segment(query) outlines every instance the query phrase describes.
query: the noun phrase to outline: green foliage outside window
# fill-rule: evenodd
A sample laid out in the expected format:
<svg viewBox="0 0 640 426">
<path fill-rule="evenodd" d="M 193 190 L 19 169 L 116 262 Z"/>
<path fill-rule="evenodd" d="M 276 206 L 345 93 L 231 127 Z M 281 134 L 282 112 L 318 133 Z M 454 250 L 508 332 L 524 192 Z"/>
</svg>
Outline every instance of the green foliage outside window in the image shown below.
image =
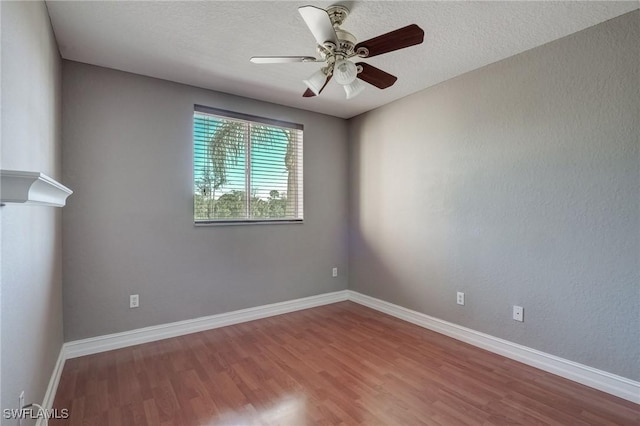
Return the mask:
<svg viewBox="0 0 640 426">
<path fill-rule="evenodd" d="M 196 112 L 194 116 L 194 218 L 195 222 L 222 221 L 291 220 L 302 219 L 302 131 L 232 119 Z"/>
</svg>

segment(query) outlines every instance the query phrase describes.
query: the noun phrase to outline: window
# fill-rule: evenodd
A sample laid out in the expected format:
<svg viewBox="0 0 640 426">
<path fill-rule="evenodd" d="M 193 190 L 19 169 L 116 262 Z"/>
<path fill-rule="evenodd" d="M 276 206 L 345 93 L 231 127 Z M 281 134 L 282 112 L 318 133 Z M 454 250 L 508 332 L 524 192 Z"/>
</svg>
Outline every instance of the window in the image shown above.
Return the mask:
<svg viewBox="0 0 640 426">
<path fill-rule="evenodd" d="M 195 224 L 299 221 L 303 220 L 303 125 L 283 122 L 231 112 L 196 106 L 194 112 L 194 220 Z"/>
</svg>

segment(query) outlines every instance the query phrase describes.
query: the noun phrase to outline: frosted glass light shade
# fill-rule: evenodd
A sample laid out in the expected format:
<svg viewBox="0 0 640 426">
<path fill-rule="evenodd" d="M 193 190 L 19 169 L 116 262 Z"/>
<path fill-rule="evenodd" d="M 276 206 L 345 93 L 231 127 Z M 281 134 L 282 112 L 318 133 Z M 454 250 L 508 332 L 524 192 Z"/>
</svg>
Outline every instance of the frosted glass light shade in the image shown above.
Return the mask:
<svg viewBox="0 0 640 426">
<path fill-rule="evenodd" d="M 351 84 L 345 85 L 343 86 L 345 90 L 346 94 L 346 99 L 351 99 L 355 97 L 363 91 L 365 87 L 364 84 L 357 79 L 355 79 Z"/>
<path fill-rule="evenodd" d="M 335 63 L 334 68 L 334 77 L 337 82 L 342 85 L 347 85 L 352 83 L 356 79 L 357 73 L 357 66 L 353 62 L 346 60 L 340 60 Z"/>
<path fill-rule="evenodd" d="M 316 72 L 307 79 L 302 81 L 314 94 L 319 95 L 319 94 L 327 79 L 327 75 L 321 70 L 319 70 Z"/>
</svg>

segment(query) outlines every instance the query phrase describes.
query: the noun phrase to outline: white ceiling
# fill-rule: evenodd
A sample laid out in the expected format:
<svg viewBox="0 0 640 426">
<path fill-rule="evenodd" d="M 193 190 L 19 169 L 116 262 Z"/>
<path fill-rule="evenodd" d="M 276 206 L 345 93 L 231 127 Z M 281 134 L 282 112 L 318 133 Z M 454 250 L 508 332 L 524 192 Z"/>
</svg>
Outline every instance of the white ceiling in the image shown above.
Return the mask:
<svg viewBox="0 0 640 426">
<path fill-rule="evenodd" d="M 331 1 L 295 1 L 123 2 L 82 2 L 48 1 L 47 5 L 62 57 L 67 59 L 164 79 L 346 118 L 351 117 L 459 75 L 562 37 L 638 8 L 638 1 L 616 2 L 507 2 Z M 305 87 L 302 81 L 321 66 L 317 63 L 257 65 L 249 62 L 251 55 L 301 55 L 316 56 L 314 39 L 296 8 L 308 4 L 326 8 L 332 4 L 344 4 L 352 10 L 343 27 L 362 41 L 412 23 L 418 24 L 425 32 L 424 44 L 369 59 L 365 61 L 398 77 L 396 84 L 384 91 L 369 85 L 360 96 L 347 101 L 340 86 L 330 83 L 320 97 L 302 98 Z"/>
</svg>

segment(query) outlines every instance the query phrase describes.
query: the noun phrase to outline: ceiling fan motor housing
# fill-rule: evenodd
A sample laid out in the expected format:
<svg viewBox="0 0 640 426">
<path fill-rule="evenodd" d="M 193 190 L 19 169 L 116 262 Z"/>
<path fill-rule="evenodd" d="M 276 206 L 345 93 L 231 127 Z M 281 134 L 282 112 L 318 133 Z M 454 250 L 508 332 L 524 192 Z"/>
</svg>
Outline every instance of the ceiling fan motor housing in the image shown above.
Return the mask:
<svg viewBox="0 0 640 426">
<path fill-rule="evenodd" d="M 336 28 L 336 34 L 339 41 L 339 46 L 337 46 L 336 52 L 342 53 L 346 56 L 352 55 L 354 51 L 354 47 L 357 41 L 357 39 L 350 33 L 340 28 Z"/>
<path fill-rule="evenodd" d="M 349 9 L 340 5 L 336 5 L 329 7 L 326 11 L 334 28 L 338 42 L 338 46 L 331 42 L 326 42 L 322 45 L 318 45 L 318 50 L 323 59 L 328 63 L 327 74 L 332 74 L 334 64 L 338 61 L 354 56 L 354 50 L 357 40 L 354 35 L 347 31 L 340 28 L 340 27 L 349 14 Z"/>
</svg>

